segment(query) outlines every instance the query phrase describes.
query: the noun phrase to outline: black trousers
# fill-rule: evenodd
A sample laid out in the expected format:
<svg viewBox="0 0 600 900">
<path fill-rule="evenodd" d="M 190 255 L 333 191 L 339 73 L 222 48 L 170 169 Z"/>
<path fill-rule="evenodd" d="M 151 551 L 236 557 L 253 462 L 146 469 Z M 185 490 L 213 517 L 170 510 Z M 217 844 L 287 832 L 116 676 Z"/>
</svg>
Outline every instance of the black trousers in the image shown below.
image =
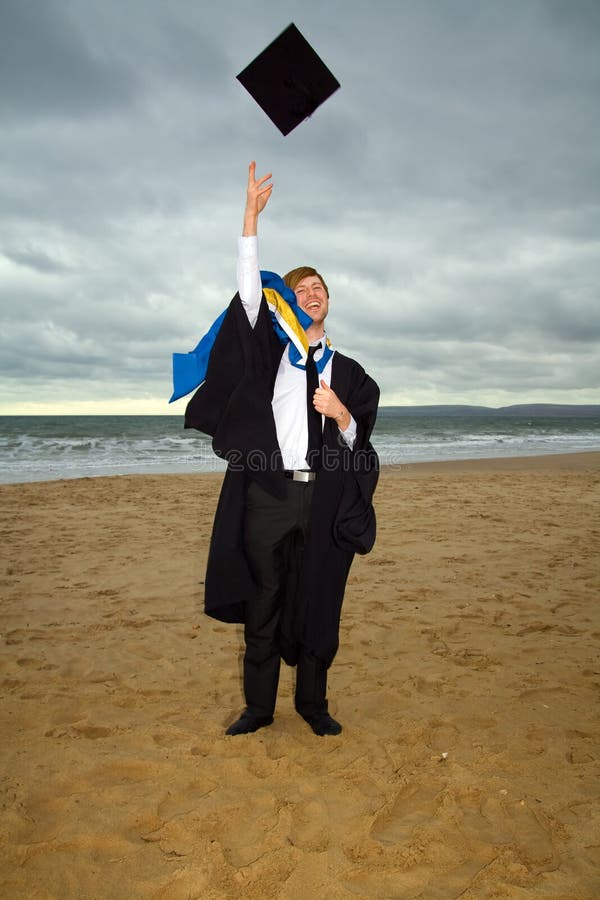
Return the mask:
<svg viewBox="0 0 600 900">
<path fill-rule="evenodd" d="M 281 660 L 280 649 L 280 634 L 283 600 L 290 575 L 290 568 L 301 565 L 302 550 L 307 536 L 314 483 L 295 482 L 290 479 L 285 481 L 286 493 L 284 499 L 275 498 L 253 481 L 249 482 L 244 523 L 244 541 L 246 555 L 259 590 L 256 601 L 247 605 L 245 626 L 244 689 L 247 709 L 256 716 L 272 716 L 275 708 Z M 325 664 L 300 648 L 297 666 L 295 704 L 297 711 L 305 717 L 327 709 L 326 691 L 327 681 L 327 668 Z"/>
</svg>

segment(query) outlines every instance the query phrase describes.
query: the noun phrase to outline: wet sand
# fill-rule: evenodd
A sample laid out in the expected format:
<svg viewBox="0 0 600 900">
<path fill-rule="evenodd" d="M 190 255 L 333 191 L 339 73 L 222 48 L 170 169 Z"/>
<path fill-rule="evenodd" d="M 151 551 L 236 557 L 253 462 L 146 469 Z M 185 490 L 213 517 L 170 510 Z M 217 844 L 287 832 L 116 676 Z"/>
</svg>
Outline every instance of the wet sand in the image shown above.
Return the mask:
<svg viewBox="0 0 600 900">
<path fill-rule="evenodd" d="M 229 738 L 222 733 L 243 707 L 240 679 L 241 628 L 209 620 L 202 613 L 202 578 L 221 475 L 137 476 L 0 486 L 2 554 L 0 893 L 5 898 L 123 898 L 344 898 L 591 898 L 600 897 L 600 709 L 600 453 L 413 465 L 383 471 L 376 497 L 380 536 L 373 553 L 354 562 L 346 595 L 339 653 L 329 675 L 330 708 L 345 728 L 341 737 L 317 738 L 293 711 L 293 671 L 284 669 L 275 724 L 253 735 Z"/>
</svg>

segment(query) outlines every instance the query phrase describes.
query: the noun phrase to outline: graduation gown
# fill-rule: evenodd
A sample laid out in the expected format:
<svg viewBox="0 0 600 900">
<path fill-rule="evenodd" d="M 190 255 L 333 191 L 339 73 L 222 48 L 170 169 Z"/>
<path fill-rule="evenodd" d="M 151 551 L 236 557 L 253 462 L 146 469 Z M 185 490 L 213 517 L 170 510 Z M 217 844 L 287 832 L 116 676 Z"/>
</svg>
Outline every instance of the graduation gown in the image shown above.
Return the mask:
<svg viewBox="0 0 600 900">
<path fill-rule="evenodd" d="M 228 463 L 215 516 L 205 578 L 205 613 L 223 622 L 244 622 L 246 606 L 258 592 L 244 553 L 243 526 L 248 479 L 254 479 L 274 496 L 283 496 L 285 480 L 271 403 L 276 375 L 284 348 L 275 334 L 264 296 L 255 326 L 251 327 L 238 293 L 230 305 L 211 353 L 205 380 L 186 407 L 185 427 L 197 429 L 213 437 L 213 450 Z M 367 554 L 374 544 L 376 525 L 372 499 L 379 473 L 378 457 L 370 443 L 380 393 L 376 384 L 356 361 L 335 351 L 332 361 L 331 387 L 357 422 L 357 434 L 353 450 L 347 447 L 334 420 L 326 417 L 323 432 L 323 464 L 316 475 L 308 539 L 296 566 L 290 558 L 289 576 L 282 604 L 280 648 L 284 661 L 294 666 L 300 646 L 330 666 L 338 647 L 339 623 L 346 581 L 355 551 Z"/>
</svg>

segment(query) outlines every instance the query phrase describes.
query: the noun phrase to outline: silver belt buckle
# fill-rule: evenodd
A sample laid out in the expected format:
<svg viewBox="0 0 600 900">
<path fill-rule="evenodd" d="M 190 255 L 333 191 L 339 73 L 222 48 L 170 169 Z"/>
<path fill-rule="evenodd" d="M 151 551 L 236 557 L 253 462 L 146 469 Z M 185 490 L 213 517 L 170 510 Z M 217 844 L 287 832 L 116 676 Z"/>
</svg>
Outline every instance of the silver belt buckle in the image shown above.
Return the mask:
<svg viewBox="0 0 600 900">
<path fill-rule="evenodd" d="M 300 470 L 293 470 L 292 480 L 295 481 L 302 482 L 306 483 L 315 480 L 316 476 L 314 472 L 310 471 Z"/>
</svg>

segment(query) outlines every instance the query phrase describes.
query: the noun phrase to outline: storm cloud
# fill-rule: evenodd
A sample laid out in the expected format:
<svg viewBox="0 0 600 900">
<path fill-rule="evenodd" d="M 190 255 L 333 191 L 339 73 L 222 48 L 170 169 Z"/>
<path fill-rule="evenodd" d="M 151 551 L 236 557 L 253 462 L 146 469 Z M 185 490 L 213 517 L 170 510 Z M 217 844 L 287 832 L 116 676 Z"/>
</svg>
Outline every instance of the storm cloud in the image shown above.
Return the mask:
<svg viewBox="0 0 600 900">
<path fill-rule="evenodd" d="M 248 161 L 256 158 L 259 172 L 273 171 L 274 193 L 260 223 L 261 265 L 280 273 L 305 262 L 324 272 L 332 296 L 328 332 L 339 349 L 358 358 L 381 384 L 383 403 L 439 403 L 600 402 L 600 8 L 594 0 L 504 0 L 444 0 L 316 3 L 192 4 L 182 0 L 89 0 L 79 5 L 62 0 L 0 0 L 0 299 L 1 411 L 181 411 L 182 403 L 169 407 L 171 352 L 190 350 L 235 292 L 236 238 L 241 226 Z M 343 85 L 311 118 L 284 139 L 234 76 L 293 20 Z"/>
</svg>

